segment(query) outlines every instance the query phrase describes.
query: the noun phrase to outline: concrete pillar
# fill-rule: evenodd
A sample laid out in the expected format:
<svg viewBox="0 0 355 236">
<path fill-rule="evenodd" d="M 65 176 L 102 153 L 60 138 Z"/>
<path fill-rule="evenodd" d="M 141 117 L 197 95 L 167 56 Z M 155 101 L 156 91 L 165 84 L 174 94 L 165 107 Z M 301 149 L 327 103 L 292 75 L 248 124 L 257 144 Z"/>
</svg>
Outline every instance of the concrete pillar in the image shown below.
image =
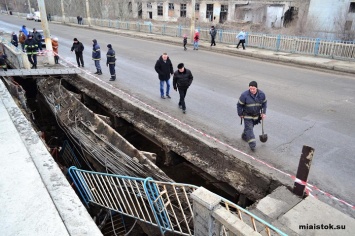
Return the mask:
<svg viewBox="0 0 355 236">
<path fill-rule="evenodd" d="M 219 235 L 218 231 L 215 227 L 214 220 L 212 214 L 214 209 L 220 206 L 221 197 L 216 195 L 204 188 L 200 187 L 195 191 L 191 194 L 193 200 L 194 222 L 194 235 L 196 236 Z"/>
</svg>

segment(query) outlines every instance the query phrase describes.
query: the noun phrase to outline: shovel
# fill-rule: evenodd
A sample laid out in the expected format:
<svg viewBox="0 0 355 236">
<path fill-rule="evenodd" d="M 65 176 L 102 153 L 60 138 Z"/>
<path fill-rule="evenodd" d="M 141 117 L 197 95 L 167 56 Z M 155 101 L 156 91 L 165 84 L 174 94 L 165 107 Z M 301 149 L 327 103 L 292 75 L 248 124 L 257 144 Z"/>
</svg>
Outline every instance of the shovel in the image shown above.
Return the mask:
<svg viewBox="0 0 355 236">
<path fill-rule="evenodd" d="M 262 134 L 260 135 L 259 136 L 260 141 L 264 143 L 266 142 L 268 138 L 267 134 L 264 134 L 264 127 L 263 122 L 264 124 L 264 119 L 261 120 L 262 128 Z"/>
</svg>

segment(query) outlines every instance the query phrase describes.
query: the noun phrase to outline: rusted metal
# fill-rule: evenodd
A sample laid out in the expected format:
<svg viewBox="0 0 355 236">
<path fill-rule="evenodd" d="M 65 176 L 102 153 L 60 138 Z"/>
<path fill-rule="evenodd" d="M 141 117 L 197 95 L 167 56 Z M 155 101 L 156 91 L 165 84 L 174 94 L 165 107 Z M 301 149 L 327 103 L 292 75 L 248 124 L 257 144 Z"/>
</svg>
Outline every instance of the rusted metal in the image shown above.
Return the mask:
<svg viewBox="0 0 355 236">
<path fill-rule="evenodd" d="M 302 149 L 302 153 L 301 155 L 299 164 L 296 177 L 298 179 L 302 181 L 295 181 L 293 189 L 293 193 L 294 193 L 299 196 L 303 197 L 304 196 L 305 184 L 307 182 L 314 153 L 314 148 L 307 146 L 304 145 Z"/>
</svg>

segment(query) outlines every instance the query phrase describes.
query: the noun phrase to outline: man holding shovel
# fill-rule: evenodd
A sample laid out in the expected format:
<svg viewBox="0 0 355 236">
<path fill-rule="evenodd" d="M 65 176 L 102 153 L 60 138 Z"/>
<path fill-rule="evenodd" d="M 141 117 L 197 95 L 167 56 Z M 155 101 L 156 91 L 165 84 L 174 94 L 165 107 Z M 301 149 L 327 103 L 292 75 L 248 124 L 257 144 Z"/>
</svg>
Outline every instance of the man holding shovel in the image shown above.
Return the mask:
<svg viewBox="0 0 355 236">
<path fill-rule="evenodd" d="M 258 90 L 257 81 L 251 81 L 249 84 L 249 90 L 242 93 L 237 104 L 238 115 L 241 119 L 241 123 L 244 118 L 244 130 L 242 134 L 242 139 L 248 143 L 252 151 L 254 151 L 256 146 L 256 142 L 255 137 L 253 130 L 254 125 L 257 125 L 262 120 L 266 117 L 267 100 L 265 94 L 260 90 Z M 259 137 L 262 142 L 266 142 L 267 136 L 263 134 Z"/>
</svg>

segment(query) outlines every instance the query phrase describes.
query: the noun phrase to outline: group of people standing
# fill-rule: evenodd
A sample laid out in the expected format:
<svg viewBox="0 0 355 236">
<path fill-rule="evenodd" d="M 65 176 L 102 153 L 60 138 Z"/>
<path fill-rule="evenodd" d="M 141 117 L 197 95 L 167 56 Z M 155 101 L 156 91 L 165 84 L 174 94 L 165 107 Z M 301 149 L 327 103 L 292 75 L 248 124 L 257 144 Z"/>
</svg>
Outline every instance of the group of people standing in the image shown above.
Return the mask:
<svg viewBox="0 0 355 236">
<path fill-rule="evenodd" d="M 116 61 L 115 52 L 113 49 L 111 44 L 107 44 L 108 51 L 105 57 L 107 57 L 106 64 L 109 68 L 110 74 L 111 76 L 109 80 L 111 81 L 115 81 L 116 79 L 115 66 Z M 92 59 L 94 62 L 96 68 L 96 72 L 93 74 L 102 75 L 102 69 L 100 64 L 101 56 L 101 50 L 99 45 L 96 39 L 93 39 L 92 42 L 93 46 L 92 51 Z M 76 59 L 78 67 L 84 67 L 83 53 L 84 49 L 84 45 L 76 38 L 73 39 L 73 44 L 71 48 L 71 52 L 75 51 Z"/>
</svg>

